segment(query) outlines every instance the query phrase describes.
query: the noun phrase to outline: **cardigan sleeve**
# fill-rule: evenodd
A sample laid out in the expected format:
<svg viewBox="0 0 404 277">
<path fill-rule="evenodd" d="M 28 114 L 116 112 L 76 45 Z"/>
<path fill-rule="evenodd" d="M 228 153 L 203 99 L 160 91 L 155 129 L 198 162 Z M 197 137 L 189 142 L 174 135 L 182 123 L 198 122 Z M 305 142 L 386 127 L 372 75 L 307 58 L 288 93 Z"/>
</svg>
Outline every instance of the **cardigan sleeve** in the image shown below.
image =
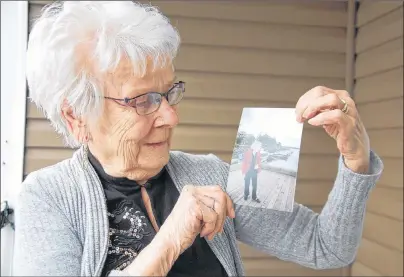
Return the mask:
<svg viewBox="0 0 404 277">
<path fill-rule="evenodd" d="M 262 251 L 286 261 L 290 261 L 308 267 L 317 269 L 338 268 L 346 266 L 354 261 L 361 239 L 367 200 L 370 192 L 381 175 L 383 168 L 382 160 L 372 151 L 370 157 L 370 168 L 368 174 L 358 174 L 346 167 L 341 156 L 339 160 L 338 171 L 333 188 L 321 213 L 319 214 L 300 204 L 295 202 L 293 212 L 284 212 L 235 204 L 236 216 L 234 220 L 234 226 L 236 234 L 238 240 Z M 226 163 L 224 168 L 229 168 Z"/>
<path fill-rule="evenodd" d="M 17 199 L 17 203 L 15 211 L 15 244 L 13 264 L 13 276 L 80 276 L 81 261 L 82 255 L 82 247 L 78 238 L 66 216 L 58 207 L 50 196 L 35 178 L 28 176 L 22 187 Z"/>
</svg>

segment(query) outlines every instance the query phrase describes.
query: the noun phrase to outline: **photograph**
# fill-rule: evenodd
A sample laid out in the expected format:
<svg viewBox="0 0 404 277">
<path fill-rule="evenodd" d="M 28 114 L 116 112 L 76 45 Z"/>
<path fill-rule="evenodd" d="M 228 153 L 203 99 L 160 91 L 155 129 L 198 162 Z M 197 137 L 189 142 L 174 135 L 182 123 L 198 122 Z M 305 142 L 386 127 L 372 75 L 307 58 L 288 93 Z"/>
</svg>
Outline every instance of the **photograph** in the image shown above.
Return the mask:
<svg viewBox="0 0 404 277">
<path fill-rule="evenodd" d="M 232 200 L 236 204 L 288 212 L 292 212 L 293 208 L 302 134 L 303 124 L 296 121 L 295 109 L 291 108 L 244 108 L 242 114 L 235 141 L 226 190 Z"/>
</svg>

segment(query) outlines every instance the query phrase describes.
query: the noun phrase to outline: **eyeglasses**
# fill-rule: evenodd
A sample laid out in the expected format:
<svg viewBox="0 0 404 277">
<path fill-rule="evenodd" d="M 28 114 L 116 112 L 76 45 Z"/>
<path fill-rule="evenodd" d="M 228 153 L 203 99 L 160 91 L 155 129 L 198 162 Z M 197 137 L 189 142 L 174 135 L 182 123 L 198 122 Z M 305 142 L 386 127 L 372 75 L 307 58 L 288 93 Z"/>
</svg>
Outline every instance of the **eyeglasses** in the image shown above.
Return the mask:
<svg viewBox="0 0 404 277">
<path fill-rule="evenodd" d="M 135 108 L 136 112 L 140 115 L 147 115 L 152 113 L 158 110 L 162 102 L 163 97 L 166 99 L 170 106 L 176 105 L 182 100 L 185 90 L 185 82 L 181 81 L 175 83 L 166 93 L 152 92 L 147 93 L 131 98 L 125 98 L 121 99 L 109 97 L 105 97 L 103 98 L 113 100 L 121 105 L 130 107 Z"/>
</svg>

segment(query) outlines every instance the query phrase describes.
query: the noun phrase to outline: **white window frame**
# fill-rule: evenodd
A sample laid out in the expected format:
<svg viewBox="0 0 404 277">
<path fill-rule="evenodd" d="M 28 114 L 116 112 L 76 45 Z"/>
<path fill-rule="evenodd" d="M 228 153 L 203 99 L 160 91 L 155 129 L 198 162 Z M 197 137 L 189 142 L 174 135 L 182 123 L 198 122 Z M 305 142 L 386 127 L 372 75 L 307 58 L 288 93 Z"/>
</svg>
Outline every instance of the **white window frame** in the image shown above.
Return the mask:
<svg viewBox="0 0 404 277">
<path fill-rule="evenodd" d="M 28 1 L 1 1 L 1 201 L 8 201 L 10 208 L 14 208 L 15 198 L 23 180 L 24 155 L 24 151 L 26 120 L 26 106 L 27 92 L 25 73 L 26 50 L 28 37 Z M 1 230 L 1 276 L 12 276 L 12 269 L 14 242 L 14 231 L 9 225 Z"/>
</svg>

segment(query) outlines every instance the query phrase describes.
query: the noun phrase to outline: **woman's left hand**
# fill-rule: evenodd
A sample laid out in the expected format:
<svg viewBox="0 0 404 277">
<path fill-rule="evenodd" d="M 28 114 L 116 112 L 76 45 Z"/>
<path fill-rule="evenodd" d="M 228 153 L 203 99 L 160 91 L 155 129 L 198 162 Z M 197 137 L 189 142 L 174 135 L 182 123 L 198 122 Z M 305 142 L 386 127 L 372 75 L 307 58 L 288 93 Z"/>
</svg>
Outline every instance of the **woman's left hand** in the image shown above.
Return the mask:
<svg viewBox="0 0 404 277">
<path fill-rule="evenodd" d="M 310 125 L 317 126 L 322 126 L 330 137 L 335 139 L 339 150 L 344 159 L 346 166 L 352 170 L 359 173 L 365 173 L 368 171 L 370 154 L 370 147 L 369 138 L 365 128 L 360 118 L 354 102 L 347 91 L 341 90 L 335 90 L 325 87 L 319 86 L 310 90 L 300 97 L 296 105 L 296 117 L 298 122 L 303 122 L 307 120 Z"/>
</svg>

